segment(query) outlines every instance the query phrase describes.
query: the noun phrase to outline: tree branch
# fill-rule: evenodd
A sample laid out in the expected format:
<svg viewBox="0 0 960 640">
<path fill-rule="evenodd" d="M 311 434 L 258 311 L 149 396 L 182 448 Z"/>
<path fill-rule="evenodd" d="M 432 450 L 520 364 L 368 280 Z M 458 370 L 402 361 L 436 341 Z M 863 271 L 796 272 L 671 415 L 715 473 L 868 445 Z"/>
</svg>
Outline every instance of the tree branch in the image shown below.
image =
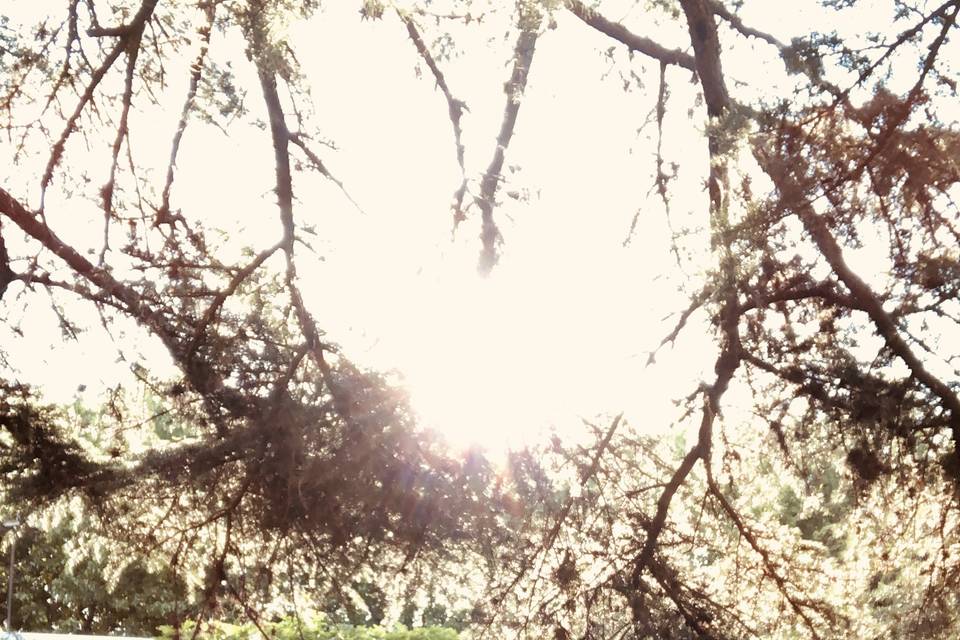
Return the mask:
<svg viewBox="0 0 960 640">
<path fill-rule="evenodd" d="M 101 190 L 103 204 L 104 220 L 103 243 L 97 264 L 102 266 L 109 247 L 109 228 L 111 219 L 113 215 L 113 198 L 120 151 L 125 138 L 129 147 L 129 138 L 128 121 L 133 95 L 134 76 L 143 32 L 142 24 L 136 32 L 131 32 L 127 49 L 127 62 L 124 81 L 124 88 L 121 100 L 122 104 L 121 114 L 111 152 L 111 163 L 108 180 Z"/>
<path fill-rule="evenodd" d="M 536 9 L 528 10 L 520 6 L 518 20 L 520 31 L 514 50 L 512 74 L 504 89 L 507 100 L 493 157 L 482 179 L 480 194 L 476 201 L 481 210 L 482 220 L 481 238 L 482 242 L 482 249 L 478 268 L 481 274 L 488 275 L 498 261 L 497 246 L 502 238 L 493 216 L 496 195 L 502 177 L 501 173 L 505 154 L 513 135 L 523 95 L 525 90 L 538 36 L 540 14 Z"/>
<path fill-rule="evenodd" d="M 204 4 L 207 21 L 206 25 L 199 30 L 200 40 L 200 49 L 192 66 L 187 95 L 184 101 L 176 131 L 173 138 L 162 197 L 161 205 L 156 214 L 155 225 L 172 223 L 175 219 L 170 213 L 170 195 L 175 176 L 175 171 L 179 149 L 189 121 L 189 115 L 193 108 L 203 71 L 204 63 L 209 50 L 211 34 L 216 16 L 217 3 L 210 2 Z"/>
<path fill-rule="evenodd" d="M 817 640 L 821 637 L 817 631 L 816 626 L 805 609 L 812 605 L 790 593 L 787 582 L 777 569 L 768 551 L 760 545 L 758 539 L 746 525 L 741 517 L 717 485 L 709 469 L 707 475 L 708 491 L 720 505 L 723 511 L 735 526 L 739 534 L 747 541 L 750 546 L 760 557 L 767 575 L 772 578 L 778 589 L 794 611 L 801 619 L 813 638 Z"/>
<path fill-rule="evenodd" d="M 691 315 L 698 309 L 715 293 L 711 287 L 706 287 L 693 297 L 689 305 L 681 314 L 672 331 L 666 336 L 661 341 L 655 349 L 649 353 L 647 361 L 648 366 L 655 363 L 657 354 L 661 348 L 668 344 L 673 345 L 680 333 L 686 325 Z"/>
<path fill-rule="evenodd" d="M 635 34 L 619 23 L 614 22 L 606 18 L 593 9 L 586 6 L 579 0 L 566 0 L 567 9 L 586 24 L 591 27 L 626 46 L 632 51 L 645 55 L 668 65 L 675 65 L 691 71 L 696 71 L 695 63 L 693 57 L 677 49 L 671 50 L 666 48 L 652 40 Z"/>
<path fill-rule="evenodd" d="M 343 183 L 330 172 L 325 165 L 320 157 L 308 146 L 302 135 L 295 133 L 290 133 L 290 141 L 300 148 L 310 161 L 318 172 L 336 185 L 348 200 L 361 214 L 365 213 L 358 203 L 354 199 L 347 190 Z"/>
<path fill-rule="evenodd" d="M 86 105 L 90 102 L 97 87 L 115 62 L 130 45 L 130 37 L 138 37 L 147 21 L 151 16 L 159 0 L 144 0 L 131 22 L 123 28 L 123 32 L 113 48 L 101 64 L 93 73 L 73 112 L 69 118 L 61 134 L 53 147 L 45 169 L 41 183 L 41 204 L 40 209 L 42 213 L 46 190 L 52 179 L 54 171 L 62 158 L 67 140 L 76 131 L 76 124 Z"/>
<path fill-rule="evenodd" d="M 313 318 L 307 310 L 296 282 L 296 267 L 294 259 L 294 249 L 295 227 L 293 213 L 293 191 L 289 152 L 291 138 L 277 90 L 276 74 L 269 69 L 262 58 L 256 56 L 255 61 L 269 118 L 276 165 L 276 190 L 283 234 L 280 244 L 286 257 L 287 267 L 285 281 L 298 323 L 310 349 L 312 357 L 320 371 L 339 413 L 346 420 L 350 420 L 350 403 L 337 387 L 330 368 L 324 357 L 324 351 L 329 348 L 320 340 L 320 333 Z"/>
<path fill-rule="evenodd" d="M 407 28 L 408 34 L 419 54 L 432 73 L 437 85 L 441 90 L 447 102 L 449 118 L 453 129 L 458 163 L 461 171 L 462 182 L 455 192 L 453 205 L 454 221 L 455 226 L 464 219 L 463 202 L 467 186 L 467 181 L 464 156 L 465 150 L 462 141 L 462 131 L 460 121 L 464 112 L 469 110 L 464 102 L 454 97 L 447 84 L 445 77 L 420 34 L 416 24 L 408 13 L 403 12 L 397 7 L 396 12 Z"/>
<path fill-rule="evenodd" d="M 76 275 L 99 287 L 105 295 L 116 299 L 125 313 L 144 326 L 161 340 L 185 375 L 191 386 L 206 399 L 216 398 L 218 402 L 232 411 L 237 413 L 247 402 L 236 392 L 225 387 L 222 377 L 208 364 L 193 359 L 178 336 L 177 328 L 162 314 L 144 302 L 141 295 L 129 286 L 115 279 L 107 269 L 96 266 L 60 238 L 35 214 L 28 210 L 5 190 L 0 187 L 0 212 L 70 267 Z M 217 420 L 217 415 L 211 414 L 212 419 Z"/>
<path fill-rule="evenodd" d="M 901 335 L 893 318 L 883 307 L 881 300 L 865 281 L 849 267 L 843 255 L 843 251 L 824 218 L 816 212 L 794 179 L 762 152 L 756 154 L 761 167 L 772 177 L 781 195 L 781 202 L 784 207 L 795 212 L 803 224 L 805 229 L 838 278 L 849 290 L 854 301 L 868 314 L 876 329 L 887 345 L 907 366 L 915 378 L 936 396 L 945 410 L 950 414 L 950 425 L 956 453 L 960 457 L 960 399 L 950 386 L 927 369 Z"/>
<path fill-rule="evenodd" d="M 732 29 L 747 37 L 751 37 L 759 39 L 772 45 L 783 51 L 788 47 L 772 35 L 745 25 L 741 18 L 726 7 L 721 0 L 710 0 L 710 7 L 714 14 L 721 18 L 729 24 Z"/>
<path fill-rule="evenodd" d="M 708 185 L 709 189 L 711 226 L 716 229 L 714 242 L 723 242 L 720 248 L 721 303 L 718 317 L 723 344 L 714 366 L 716 377 L 714 383 L 705 393 L 697 444 L 688 451 L 658 499 L 656 513 L 648 528 L 645 544 L 635 561 L 630 583 L 635 588 L 639 588 L 642 574 L 653 557 L 658 539 L 665 525 L 672 499 L 699 459 L 709 464 L 713 425 L 720 408 L 720 401 L 742 360 L 742 347 L 739 335 L 739 321 L 741 313 L 737 297 L 736 270 L 732 252 L 724 233 L 727 227 L 726 201 L 722 190 L 727 180 L 726 165 L 719 153 L 719 145 L 714 132 L 708 136 L 711 160 Z M 720 118 L 728 111 L 730 104 L 723 77 L 719 54 L 720 50 L 716 26 L 705 0 L 681 0 L 695 52 L 696 69 L 711 118 Z"/>
</svg>

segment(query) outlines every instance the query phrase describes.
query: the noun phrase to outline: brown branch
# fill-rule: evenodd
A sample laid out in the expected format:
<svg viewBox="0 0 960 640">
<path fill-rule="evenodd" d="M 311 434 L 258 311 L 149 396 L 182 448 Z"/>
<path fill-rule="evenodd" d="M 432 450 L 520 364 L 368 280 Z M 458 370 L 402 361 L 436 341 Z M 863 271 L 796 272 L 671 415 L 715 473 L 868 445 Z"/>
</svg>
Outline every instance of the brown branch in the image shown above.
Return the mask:
<svg viewBox="0 0 960 640">
<path fill-rule="evenodd" d="M 739 16 L 732 12 L 723 4 L 722 0 L 710 0 L 710 8 L 714 14 L 728 23 L 732 29 L 747 37 L 751 37 L 759 39 L 772 45 L 783 51 L 788 47 L 779 40 L 770 34 L 750 27 L 745 24 Z"/>
<path fill-rule="evenodd" d="M 732 353 L 726 348 L 720 353 L 715 366 L 717 376 L 714 383 L 705 394 L 697 442 L 686 454 L 661 493 L 657 503 L 657 509 L 653 519 L 647 528 L 647 535 L 644 546 L 634 562 L 630 583 L 633 588 L 638 588 L 644 569 L 648 567 L 654 555 L 658 539 L 665 525 L 672 499 L 691 471 L 698 460 L 708 461 L 710 456 L 713 424 L 720 408 L 720 401 L 740 363 L 739 342 L 736 342 L 737 353 Z"/>
<path fill-rule="evenodd" d="M 216 15 L 217 4 L 213 2 L 204 4 L 207 20 L 206 25 L 199 30 L 200 40 L 200 49 L 191 69 L 191 74 L 187 93 L 173 140 L 162 197 L 161 205 L 156 214 L 155 225 L 172 223 L 174 219 L 170 214 L 170 193 L 172 188 L 179 149 L 189 120 L 189 115 L 193 108 L 202 75 L 205 60 L 209 50 L 211 34 Z"/>
<path fill-rule="evenodd" d="M 92 26 L 86 30 L 87 35 L 93 37 L 125 37 L 131 30 L 131 25 L 121 25 L 112 27 Z"/>
<path fill-rule="evenodd" d="M 453 209 L 455 226 L 464 219 L 463 202 L 467 187 L 467 181 L 464 156 L 465 150 L 462 141 L 462 131 L 460 121 L 464 112 L 469 110 L 464 102 L 454 97 L 448 86 L 444 75 L 430 52 L 419 31 L 416 24 L 410 16 L 397 8 L 397 14 L 407 27 L 408 34 L 419 54 L 432 73 L 436 83 L 442 92 L 447 102 L 449 118 L 453 129 L 458 163 L 461 171 L 461 184 L 454 193 Z"/>
<path fill-rule="evenodd" d="M 708 492 L 716 499 L 724 512 L 737 529 L 738 533 L 744 538 L 755 552 L 760 556 L 767 575 L 772 578 L 778 589 L 793 610 L 801 618 L 814 640 L 819 640 L 820 636 L 813 621 L 805 609 L 812 608 L 812 604 L 804 600 L 799 599 L 790 593 L 787 582 L 777 569 L 768 551 L 761 545 L 756 537 L 717 485 L 708 467 L 707 474 Z"/>
<path fill-rule="evenodd" d="M 654 350 L 650 352 L 646 363 L 648 366 L 655 363 L 657 354 L 661 348 L 668 344 L 673 345 L 688 321 L 690 316 L 698 309 L 713 295 L 713 291 L 711 287 L 705 288 L 691 300 L 690 305 L 682 312 L 680 317 L 673 329 L 667 336 L 665 336 Z"/>
<path fill-rule="evenodd" d="M 847 265 L 842 249 L 822 216 L 816 212 L 807 199 L 799 197 L 792 188 L 796 187 L 787 176 L 781 174 L 778 186 L 785 204 L 797 213 L 812 240 L 840 280 L 849 290 L 853 298 L 869 316 L 877 331 L 883 338 L 888 348 L 904 362 L 917 380 L 938 397 L 943 408 L 949 412 L 952 436 L 956 451 L 960 456 L 960 400 L 954 390 L 946 383 L 928 370 L 903 338 L 892 316 L 883 308 L 883 304 L 877 295 L 864 280 Z M 769 163 L 760 163 L 765 168 L 770 168 Z"/>
<path fill-rule="evenodd" d="M 539 13 L 535 10 L 529 11 L 520 6 L 518 20 L 520 28 L 513 55 L 513 68 L 510 78 L 503 88 L 507 98 L 506 105 L 493 157 L 481 181 L 480 194 L 476 201 L 481 211 L 482 221 L 481 235 L 482 249 L 478 268 L 481 274 L 488 275 L 498 261 L 497 246 L 502 238 L 493 216 L 496 194 L 502 178 L 501 173 L 506 150 L 512 138 L 535 50 L 540 19 Z"/>
<path fill-rule="evenodd" d="M 288 256 L 292 254 L 294 238 L 293 204 L 292 178 L 289 154 L 290 131 L 287 127 L 277 88 L 277 80 L 275 72 L 267 68 L 267 62 L 257 58 L 256 65 L 267 110 L 275 159 L 276 186 L 275 190 L 277 197 L 283 234 L 281 245 Z"/>
<path fill-rule="evenodd" d="M 214 299 L 207 308 L 198 325 L 194 330 L 193 337 L 187 347 L 186 352 L 188 359 L 193 357 L 209 325 L 227 299 L 235 293 L 239 286 L 271 256 L 281 247 L 279 243 L 262 251 L 249 263 L 234 275 L 227 287 L 217 293 Z"/>
<path fill-rule="evenodd" d="M 48 273 L 28 274 L 18 274 L 15 279 L 22 281 L 24 285 L 32 290 L 34 284 L 38 284 L 48 288 L 60 289 L 71 293 L 83 299 L 99 305 L 105 305 L 126 313 L 128 309 L 122 304 L 102 291 L 98 293 L 91 290 L 79 283 L 72 283 L 54 279 Z"/>
<path fill-rule="evenodd" d="M 700 434 L 707 437 L 698 437 L 698 442 L 687 453 L 665 486 L 658 500 L 655 515 L 648 528 L 645 543 L 633 566 L 633 572 L 631 582 L 635 589 L 638 585 L 643 571 L 648 565 L 652 557 L 659 537 L 665 525 L 671 501 L 681 485 L 686 479 L 696 462 L 703 457 L 710 437 L 710 432 L 714 415 L 705 404 L 701 422 Z"/>
<path fill-rule="evenodd" d="M 215 398 L 232 411 L 237 412 L 248 403 L 234 391 L 226 389 L 222 378 L 209 363 L 199 362 L 190 357 L 178 335 L 177 327 L 162 314 L 144 302 L 141 295 L 129 286 L 115 279 L 108 269 L 96 266 L 56 235 L 38 215 L 30 211 L 0 187 L 0 212 L 70 267 L 76 275 L 101 289 L 104 295 L 117 300 L 117 306 L 159 338 L 184 372 L 191 386 L 207 400 Z M 212 418 L 217 422 L 217 415 L 211 414 Z"/>
<path fill-rule="evenodd" d="M 675 257 L 678 266 L 682 271 L 682 262 L 676 242 L 677 237 L 672 225 L 670 201 L 667 188 L 670 177 L 663 169 L 664 163 L 662 150 L 663 144 L 663 124 L 666 111 L 666 102 L 669 95 L 666 79 L 666 64 L 661 62 L 659 76 L 658 95 L 655 110 L 657 129 L 657 143 L 655 153 L 656 174 L 654 178 L 654 183 L 647 195 L 655 188 L 663 203 L 667 225 L 671 235 L 671 251 Z M 639 207 L 634 214 L 627 235 L 623 241 L 621 246 L 626 247 L 630 244 L 641 214 L 641 210 Z"/>
<path fill-rule="evenodd" d="M 139 9 L 101 65 L 93 73 L 72 114 L 68 119 L 62 132 L 52 149 L 41 182 L 41 209 L 42 213 L 46 190 L 52 180 L 53 174 L 63 155 L 66 144 L 69 138 L 76 130 L 76 124 L 86 106 L 91 100 L 97 87 L 122 53 L 127 50 L 131 38 L 140 31 L 152 14 L 159 0 L 144 0 Z"/>
<path fill-rule="evenodd" d="M 785 44 L 769 33 L 747 26 L 737 14 L 731 11 L 723 4 L 722 0 L 710 0 L 710 7 L 714 14 L 724 20 L 735 31 L 746 37 L 759 39 L 777 48 L 783 61 L 787 67 L 788 71 L 794 71 L 789 62 L 795 53 L 790 45 Z M 827 92 L 839 100 L 845 99 L 844 93 L 835 85 L 819 76 L 817 72 L 805 67 L 802 72 L 811 82 L 817 88 Z"/>
<path fill-rule="evenodd" d="M 319 157 L 306 143 L 302 135 L 295 133 L 290 133 L 290 141 L 302 150 L 318 172 L 336 185 L 353 206 L 361 213 L 365 213 L 358 203 L 354 199 L 347 190 L 343 183 L 330 172 Z"/>
<path fill-rule="evenodd" d="M 720 46 L 716 23 L 711 9 L 707 0 L 680 0 L 685 14 L 694 51 L 695 66 L 707 106 L 708 115 L 712 118 L 719 117 L 728 110 L 732 104 L 726 87 L 720 59 Z"/>
<path fill-rule="evenodd" d="M 833 282 L 823 281 L 769 292 L 758 292 L 748 297 L 741 306 L 742 312 L 761 308 L 779 302 L 799 301 L 811 299 L 819 299 L 831 304 L 836 307 L 858 310 L 866 310 L 855 298 L 838 291 Z"/>
<path fill-rule="evenodd" d="M 0 212 L 6 216 L 26 233 L 38 241 L 45 247 L 62 260 L 76 273 L 101 289 L 107 294 L 119 300 L 127 311 L 136 318 L 146 323 L 163 322 L 142 304 L 139 294 L 114 278 L 108 271 L 94 265 L 72 247 L 64 242 L 33 213 L 28 210 L 5 190 L 0 187 Z M 173 332 L 166 333 L 166 327 L 160 326 L 160 337 L 172 340 Z"/>
<path fill-rule="evenodd" d="M 125 137 L 129 148 L 129 136 L 128 123 L 129 113 L 132 101 L 134 77 L 143 30 L 142 25 L 135 34 L 131 33 L 127 48 L 127 62 L 125 74 L 121 114 L 111 153 L 111 163 L 108 180 L 101 190 L 101 194 L 103 202 L 104 220 L 103 243 L 99 257 L 98 264 L 103 265 L 106 253 L 109 249 L 109 227 L 113 212 L 113 198 L 120 151 Z"/>
<path fill-rule="evenodd" d="M 699 459 L 709 464 L 713 424 L 720 409 L 720 401 L 742 360 L 742 347 L 739 334 L 739 321 L 741 313 L 737 296 L 735 260 L 727 240 L 720 248 L 721 303 L 718 317 L 723 344 L 714 366 L 716 377 L 714 383 L 705 393 L 697 444 L 689 450 L 658 499 L 656 514 L 648 527 L 645 544 L 635 561 L 630 584 L 638 589 L 643 572 L 653 557 L 658 539 L 665 525 L 672 499 Z M 705 0 L 681 0 L 695 53 L 696 69 L 707 105 L 708 116 L 719 119 L 728 111 L 731 103 L 724 81 L 720 60 L 720 50 L 716 24 Z M 726 201 L 723 190 L 727 180 L 726 165 L 719 153 L 719 143 L 715 133 L 711 133 L 708 140 L 711 159 L 708 185 L 709 189 L 711 226 L 716 229 L 714 242 L 724 242 L 727 225 Z"/>
<path fill-rule="evenodd" d="M 695 65 L 693 57 L 677 49 L 671 50 L 664 47 L 651 39 L 636 35 L 621 24 L 610 20 L 601 15 L 594 9 L 587 7 L 579 0 L 566 0 L 566 6 L 571 12 L 589 26 L 626 46 L 632 51 L 640 53 L 668 65 L 675 65 L 695 72 Z"/>
<path fill-rule="evenodd" d="M 263 59 L 257 57 L 255 61 L 268 114 L 276 166 L 276 190 L 283 234 L 279 245 L 285 253 L 287 263 L 286 285 L 297 320 L 313 358 L 320 371 L 339 413 L 344 420 L 350 420 L 350 401 L 338 388 L 333 378 L 332 371 L 324 356 L 324 351 L 331 349 L 320 340 L 320 333 L 313 318 L 307 310 L 296 282 L 296 270 L 294 255 L 295 224 L 293 214 L 293 190 L 289 151 L 290 134 L 277 90 L 276 74 L 267 67 Z"/>
<path fill-rule="evenodd" d="M 84 52 L 77 27 L 79 19 L 77 11 L 79 0 L 70 0 L 68 7 L 67 36 L 64 46 L 64 59 L 56 79 L 46 98 L 44 105 L 40 113 L 41 118 L 53 104 L 61 88 L 66 84 L 74 88 L 76 79 L 71 72 L 71 62 L 73 58 L 75 45 L 83 61 L 89 67 L 91 66 Z M 26 80 L 25 75 L 20 81 Z M 54 33 L 54 39 L 59 29 Z"/>
</svg>

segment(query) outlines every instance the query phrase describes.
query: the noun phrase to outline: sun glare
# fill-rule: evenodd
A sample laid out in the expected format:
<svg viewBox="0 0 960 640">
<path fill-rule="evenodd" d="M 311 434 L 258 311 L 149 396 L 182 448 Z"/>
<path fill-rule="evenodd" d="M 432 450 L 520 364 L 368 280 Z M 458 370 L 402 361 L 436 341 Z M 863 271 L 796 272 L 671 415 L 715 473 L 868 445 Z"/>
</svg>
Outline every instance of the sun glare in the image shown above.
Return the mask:
<svg viewBox="0 0 960 640">
<path fill-rule="evenodd" d="M 576 360 L 549 311 L 524 295 L 522 288 L 506 286 L 500 279 L 485 281 L 478 277 L 442 288 L 442 299 L 426 308 L 430 310 L 416 319 L 416 326 L 410 328 L 411 342 L 419 353 L 405 363 L 406 378 L 414 404 L 427 426 L 442 432 L 455 444 L 479 444 L 489 448 L 519 445 L 532 435 L 532 428 L 545 426 L 569 398 L 564 381 L 571 375 L 566 369 Z"/>
<path fill-rule="evenodd" d="M 297 247 L 304 296 L 333 341 L 341 344 L 347 357 L 373 369 L 398 371 L 424 426 L 441 434 L 456 447 L 480 446 L 493 453 L 532 442 L 551 430 L 569 435 L 586 421 L 623 412 L 635 427 L 650 432 L 667 429 L 676 413 L 671 395 L 697 377 L 710 347 L 687 335 L 684 352 L 660 355 L 659 362 L 674 357 L 672 365 L 646 368 L 647 355 L 671 328 L 686 299 L 675 283 L 657 278 L 671 260 L 661 204 L 635 176 L 650 168 L 653 138 L 625 136 L 619 122 L 637 109 L 638 97 L 604 85 L 588 95 L 581 88 L 604 73 L 604 60 L 584 64 L 583 49 L 545 38 L 540 56 L 559 56 L 560 65 L 542 65 L 528 89 L 529 108 L 545 115 L 524 122 L 511 148 L 510 161 L 529 167 L 522 172 L 506 172 L 504 189 L 515 193 L 499 204 L 499 223 L 506 237 L 503 259 L 488 279 L 475 274 L 479 220 L 471 216 L 450 242 L 449 198 L 460 176 L 450 161 L 450 134 L 442 103 L 427 84 L 422 91 L 401 91 L 412 74 L 413 58 L 357 55 L 349 66 L 317 64 L 332 57 L 337 48 L 364 42 L 362 38 L 318 37 L 314 31 L 340 24 L 336 15 L 290 27 L 304 39 L 305 73 L 316 86 L 347 87 L 355 99 L 322 101 L 323 124 L 338 135 L 338 151 L 330 154 L 330 167 L 362 204 L 362 214 L 323 178 L 307 173 L 296 176 L 297 218 L 312 251 Z M 260 250 L 278 240 L 271 156 L 261 128 L 235 126 L 229 135 L 194 125 L 178 165 L 177 194 L 211 228 L 229 229 L 224 251 Z M 449 61 L 453 69 L 474 80 L 457 87 L 471 103 L 463 135 L 482 162 L 503 112 L 499 52 L 478 47 L 482 55 Z M 705 198 L 696 173 L 676 178 L 675 216 L 704 207 Z M 153 156 L 160 172 L 167 162 L 167 136 L 180 112 L 172 106 L 163 110 L 170 122 L 143 134 L 144 145 L 164 151 Z M 639 202 L 645 231 L 621 248 Z M 590 115 L 601 97 L 607 116 L 579 129 L 567 124 Z M 52 353 L 37 366 L 80 361 L 86 356 Z M 684 123 L 670 138 L 683 147 L 698 134 Z M 381 24 L 354 27 L 380 30 L 406 48 L 405 34 Z M 70 400 L 78 384 L 72 379 L 60 389 L 47 389 L 58 400 Z M 74 202 L 69 208 L 74 220 L 81 208 L 97 220 L 97 204 Z M 101 233 L 98 224 L 70 226 L 66 220 L 60 225 L 71 233 Z M 238 83 L 256 83 L 252 69 L 237 64 Z M 110 387 L 128 364 L 113 363 L 120 372 L 88 388 Z M 385 94 L 390 94 L 391 122 L 380 117 Z M 590 34 L 574 30 L 570 38 L 588 48 Z M 219 171 L 210 172 L 206 158 L 217 156 Z M 564 131 L 565 146 L 556 147 L 556 131 Z M 354 77 L 378 78 L 358 87 Z M 110 344 L 97 352 L 115 354 Z"/>
<path fill-rule="evenodd" d="M 668 428 L 676 411 L 664 386 L 677 383 L 676 377 L 696 375 L 695 356 L 665 353 L 682 364 L 670 367 L 671 375 L 646 367 L 647 353 L 663 335 L 660 319 L 640 302 L 648 297 L 622 295 L 636 279 L 636 269 L 627 269 L 609 254 L 591 256 L 576 267 L 580 278 L 545 259 L 539 266 L 507 260 L 489 279 L 446 270 L 432 277 L 420 276 L 404 283 L 392 283 L 404 291 L 405 314 L 379 314 L 383 326 L 369 328 L 377 334 L 373 351 L 378 364 L 398 369 L 423 426 L 442 434 L 453 447 L 480 446 L 493 455 L 537 441 L 551 431 L 571 436 L 584 427 L 582 420 L 624 412 L 634 425 L 647 432 Z M 656 299 L 656 288 L 648 292 Z"/>
</svg>

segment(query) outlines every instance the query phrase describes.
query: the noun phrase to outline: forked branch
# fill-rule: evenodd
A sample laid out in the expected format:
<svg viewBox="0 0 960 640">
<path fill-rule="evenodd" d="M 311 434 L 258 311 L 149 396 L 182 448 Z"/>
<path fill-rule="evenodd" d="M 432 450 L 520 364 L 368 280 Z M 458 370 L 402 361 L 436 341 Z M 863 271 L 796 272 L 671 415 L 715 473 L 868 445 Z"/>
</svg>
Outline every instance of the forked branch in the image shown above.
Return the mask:
<svg viewBox="0 0 960 640">
<path fill-rule="evenodd" d="M 447 102 L 449 118 L 453 129 L 457 158 L 461 173 L 462 182 L 454 194 L 453 210 L 455 227 L 464 219 L 463 202 L 467 187 L 467 181 L 464 156 L 465 150 L 462 141 L 462 130 L 460 122 L 464 112 L 469 110 L 464 102 L 454 97 L 448 85 L 445 77 L 423 39 L 417 26 L 409 14 L 397 9 L 397 13 L 407 28 L 407 32 L 421 58 L 430 70 L 435 80 L 437 86 L 443 94 Z"/>
</svg>

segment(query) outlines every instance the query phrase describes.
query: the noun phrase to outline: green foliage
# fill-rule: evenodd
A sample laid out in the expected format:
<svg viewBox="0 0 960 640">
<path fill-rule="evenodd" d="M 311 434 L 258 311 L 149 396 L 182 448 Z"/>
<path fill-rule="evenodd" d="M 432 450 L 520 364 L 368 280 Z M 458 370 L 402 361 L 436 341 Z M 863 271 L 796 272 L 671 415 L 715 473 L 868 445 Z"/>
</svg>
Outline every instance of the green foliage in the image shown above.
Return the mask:
<svg viewBox="0 0 960 640">
<path fill-rule="evenodd" d="M 197 115 L 204 120 L 219 127 L 227 127 L 234 118 L 241 117 L 247 113 L 244 105 L 245 91 L 237 83 L 232 63 L 227 60 L 222 66 L 212 61 L 207 63 L 207 67 L 198 91 L 203 108 Z"/>
<path fill-rule="evenodd" d="M 117 555 L 114 548 L 79 531 L 85 524 L 67 516 L 47 531 L 27 525 L 17 531 L 14 600 L 14 623 L 17 628 L 34 631 L 50 631 L 64 633 L 119 634 L 141 636 L 155 634 L 160 625 L 171 622 L 178 609 L 184 614 L 185 585 L 167 566 L 152 567 L 140 557 L 124 565 L 122 556 Z M 8 567 L 4 561 L 0 578 L 6 584 Z M 9 539 L 2 551 L 4 560 L 9 556 Z"/>
<path fill-rule="evenodd" d="M 459 640 L 458 632 L 450 628 L 435 626 L 411 628 L 401 625 L 390 627 L 376 626 L 360 626 L 332 623 L 322 616 L 314 616 L 308 618 L 288 617 L 276 622 L 262 623 L 258 625 L 251 623 L 236 625 L 218 621 L 203 623 L 200 631 L 197 635 L 197 640 L 253 640 L 263 637 L 262 632 L 273 640 Z M 187 621 L 178 631 L 172 626 L 160 627 L 160 640 L 174 640 L 193 637 L 196 628 L 194 621 Z"/>
<path fill-rule="evenodd" d="M 782 54 L 786 68 L 790 73 L 805 74 L 815 78 L 821 78 L 824 70 L 821 51 L 819 45 L 824 44 L 823 39 L 817 40 L 820 34 L 815 34 L 809 38 L 795 38 Z"/>
<path fill-rule="evenodd" d="M 111 473 L 90 457 L 82 445 L 62 430 L 63 412 L 54 407 L 40 405 L 30 389 L 21 385 L 0 382 L 0 423 L 8 440 L 0 450 L 0 472 L 9 475 L 5 499 L 14 505 L 19 500 L 43 499 L 52 500 L 87 480 L 109 478 Z"/>
<path fill-rule="evenodd" d="M 840 483 L 840 475 L 834 467 L 830 466 L 823 469 L 823 475 L 812 479 L 808 487 L 808 493 L 815 498 L 815 506 L 806 506 L 802 497 L 789 485 L 783 485 L 780 490 L 779 499 L 779 518 L 781 523 L 799 529 L 803 538 L 822 543 L 834 557 L 843 552 L 847 543 L 843 533 L 844 526 L 854 505 L 847 495 L 838 495 L 836 490 Z"/>
<path fill-rule="evenodd" d="M 0 16 L 0 69 L 4 69 L 9 60 L 10 55 L 16 45 L 16 35 L 9 25 L 9 19 L 5 16 Z"/>
</svg>

